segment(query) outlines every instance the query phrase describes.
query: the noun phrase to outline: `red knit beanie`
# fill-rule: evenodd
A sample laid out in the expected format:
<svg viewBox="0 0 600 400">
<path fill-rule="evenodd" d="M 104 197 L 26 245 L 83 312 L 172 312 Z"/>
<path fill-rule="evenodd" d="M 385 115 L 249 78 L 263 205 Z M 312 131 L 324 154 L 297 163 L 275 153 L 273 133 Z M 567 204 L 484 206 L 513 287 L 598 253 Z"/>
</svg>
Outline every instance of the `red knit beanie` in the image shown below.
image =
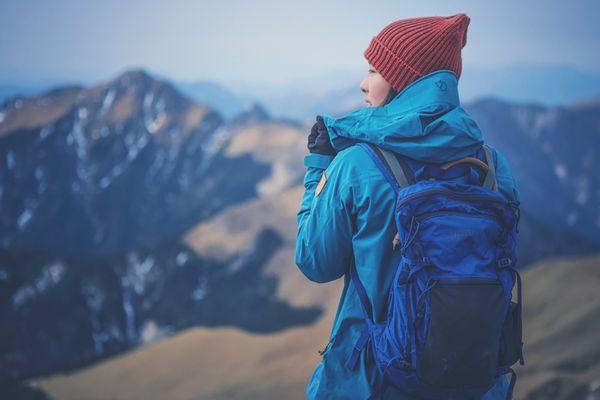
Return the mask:
<svg viewBox="0 0 600 400">
<path fill-rule="evenodd" d="M 406 86 L 417 79 L 434 71 L 444 69 L 452 70 L 460 77 L 462 70 L 461 49 L 466 45 L 466 36 L 470 19 L 464 12 L 446 17 L 436 16 L 404 19 L 393 22 L 384 28 L 373 38 L 364 53 L 365 57 L 369 62 L 398 93 Z"/>
</svg>

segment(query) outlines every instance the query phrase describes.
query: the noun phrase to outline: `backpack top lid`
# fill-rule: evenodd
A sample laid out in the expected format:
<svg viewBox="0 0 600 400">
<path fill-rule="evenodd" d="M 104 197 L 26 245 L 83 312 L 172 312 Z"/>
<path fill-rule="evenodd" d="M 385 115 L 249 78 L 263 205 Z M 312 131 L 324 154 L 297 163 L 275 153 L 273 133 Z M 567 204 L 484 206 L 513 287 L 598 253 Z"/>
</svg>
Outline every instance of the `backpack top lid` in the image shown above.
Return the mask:
<svg viewBox="0 0 600 400">
<path fill-rule="evenodd" d="M 496 176 L 494 158 L 490 148 L 486 144 L 482 145 L 484 161 L 472 156 L 465 157 L 441 164 L 418 162 L 414 160 L 410 161 L 408 157 L 398 155 L 398 154 L 370 143 L 365 143 L 385 162 L 381 165 L 392 173 L 394 180 L 390 180 L 386 173 L 385 177 L 397 192 L 402 189 L 412 185 L 421 180 L 444 180 L 466 176 L 471 183 L 499 192 Z M 399 233 L 395 234 L 392 243 L 393 251 L 401 247 Z M 470 168 L 471 165 L 478 168 Z"/>
</svg>

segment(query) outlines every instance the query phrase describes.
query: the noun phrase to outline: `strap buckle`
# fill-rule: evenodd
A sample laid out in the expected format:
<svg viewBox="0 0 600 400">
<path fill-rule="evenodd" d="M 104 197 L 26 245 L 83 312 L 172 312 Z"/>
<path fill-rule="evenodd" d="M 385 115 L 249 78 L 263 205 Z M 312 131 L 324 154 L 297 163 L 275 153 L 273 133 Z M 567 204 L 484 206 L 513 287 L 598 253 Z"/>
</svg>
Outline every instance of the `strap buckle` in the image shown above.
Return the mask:
<svg viewBox="0 0 600 400">
<path fill-rule="evenodd" d="M 512 263 L 512 259 L 509 257 L 505 257 L 498 260 L 497 259 L 497 264 L 499 268 L 504 268 L 509 267 Z"/>
</svg>

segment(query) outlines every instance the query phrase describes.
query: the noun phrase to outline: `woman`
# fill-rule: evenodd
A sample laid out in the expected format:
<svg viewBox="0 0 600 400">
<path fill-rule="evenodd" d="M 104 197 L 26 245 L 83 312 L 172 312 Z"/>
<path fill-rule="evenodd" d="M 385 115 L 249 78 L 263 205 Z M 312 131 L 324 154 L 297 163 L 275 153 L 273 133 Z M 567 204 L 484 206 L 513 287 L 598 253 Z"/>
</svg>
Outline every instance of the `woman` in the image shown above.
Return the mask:
<svg viewBox="0 0 600 400">
<path fill-rule="evenodd" d="M 360 86 L 368 106 L 338 118 L 319 116 L 308 138 L 309 153 L 304 160 L 307 170 L 304 180 L 305 191 L 297 218 L 296 263 L 305 276 L 316 283 L 330 282 L 344 276 L 344 286 L 327 347 L 307 386 L 306 393 L 308 399 L 368 399 L 375 395 L 380 382 L 369 346 L 360 353 L 355 369 L 346 368 L 346 363 L 364 327 L 364 320 L 356 290 L 348 276 L 349 260 L 354 258 L 357 272 L 364 285 L 372 306 L 371 314 L 376 322 L 383 320 L 388 292 L 399 261 L 399 254 L 389 246 L 397 231 L 393 218 L 395 198 L 394 192 L 368 154 L 359 146 L 352 146 L 358 141 L 370 142 L 418 161 L 440 163 L 474 155 L 483 145 L 483 136 L 476 123 L 460 106 L 457 83 L 462 69 L 461 50 L 466 43 L 466 33 L 470 19 L 465 13 L 447 17 L 428 17 L 399 20 L 387 26 L 373 38 L 364 55 L 369 63 L 369 71 Z M 497 161 L 496 171 L 499 191 L 506 197 L 518 202 L 518 191 L 506 159 L 496 149 Z M 483 399 L 504 398 L 507 386 L 506 377 L 501 377 Z M 392 386 L 385 393 L 384 399 L 414 399 Z"/>
</svg>

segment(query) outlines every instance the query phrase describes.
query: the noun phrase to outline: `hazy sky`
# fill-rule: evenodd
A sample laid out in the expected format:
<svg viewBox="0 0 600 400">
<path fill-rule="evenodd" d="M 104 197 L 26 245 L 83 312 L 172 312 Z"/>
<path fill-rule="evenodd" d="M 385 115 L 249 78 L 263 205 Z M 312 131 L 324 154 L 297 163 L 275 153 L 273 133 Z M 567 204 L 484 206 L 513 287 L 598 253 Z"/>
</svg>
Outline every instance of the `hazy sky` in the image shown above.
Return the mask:
<svg viewBox="0 0 600 400">
<path fill-rule="evenodd" d="M 151 72 L 179 80 L 211 79 L 225 83 L 276 83 L 309 78 L 337 71 L 356 70 L 367 66 L 362 54 L 372 37 L 393 20 L 418 16 L 447 15 L 464 12 L 471 17 L 466 46 L 463 50 L 464 67 L 494 67 L 517 63 L 559 64 L 594 71 L 600 71 L 599 22 L 600 0 L 559 0 L 383 1 L 358 1 L 350 0 L 328 1 L 241 0 L 197 1 L 133 1 L 3 0 L 0 4 L 0 83 L 18 83 L 54 81 L 93 81 L 109 78 L 129 67 L 145 67 Z"/>
</svg>

